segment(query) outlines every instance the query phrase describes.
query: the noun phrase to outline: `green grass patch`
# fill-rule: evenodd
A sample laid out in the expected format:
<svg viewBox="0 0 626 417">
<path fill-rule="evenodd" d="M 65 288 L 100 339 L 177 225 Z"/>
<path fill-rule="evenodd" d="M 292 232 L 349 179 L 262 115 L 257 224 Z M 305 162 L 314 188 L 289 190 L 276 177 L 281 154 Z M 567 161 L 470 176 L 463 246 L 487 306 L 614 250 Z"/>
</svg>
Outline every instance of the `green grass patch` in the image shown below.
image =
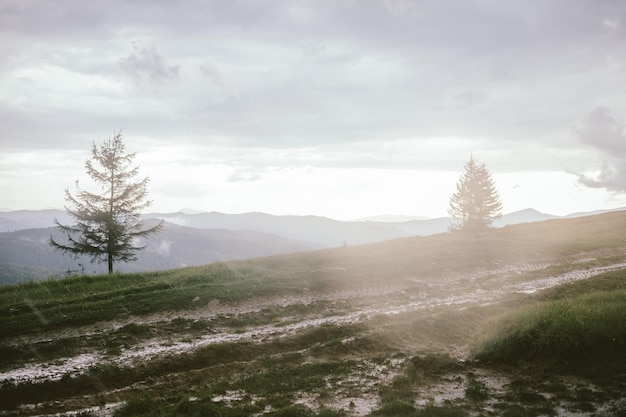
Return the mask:
<svg viewBox="0 0 626 417">
<path fill-rule="evenodd" d="M 302 292 L 308 288 L 307 284 L 276 271 L 271 272 L 261 265 L 248 265 L 242 262 L 230 264 L 221 263 L 200 267 L 143 274 L 121 274 L 74 277 L 0 287 L 0 308 L 5 314 L 0 315 L 0 338 L 39 331 L 56 329 L 69 326 L 87 325 L 102 321 L 135 315 L 139 316 L 161 311 L 177 311 L 203 308 L 211 301 L 235 302 L 254 296 L 263 296 Z"/>
<path fill-rule="evenodd" d="M 536 296 L 538 300 L 551 301 L 553 300 L 568 299 L 596 292 L 610 292 L 620 290 L 626 290 L 626 272 L 622 271 L 613 271 L 590 278 L 577 281 L 561 285 L 545 290 Z M 622 256 L 622 261 L 625 259 Z"/>
<path fill-rule="evenodd" d="M 623 289 L 626 276 L 621 272 L 612 273 L 552 289 L 534 299 L 530 305 L 508 315 L 494 332 L 490 334 L 477 350 L 476 357 L 484 362 L 501 363 L 513 363 L 521 360 L 548 363 L 582 372 L 589 372 L 593 370 L 605 372 L 622 372 L 626 366 L 626 289 Z"/>
</svg>

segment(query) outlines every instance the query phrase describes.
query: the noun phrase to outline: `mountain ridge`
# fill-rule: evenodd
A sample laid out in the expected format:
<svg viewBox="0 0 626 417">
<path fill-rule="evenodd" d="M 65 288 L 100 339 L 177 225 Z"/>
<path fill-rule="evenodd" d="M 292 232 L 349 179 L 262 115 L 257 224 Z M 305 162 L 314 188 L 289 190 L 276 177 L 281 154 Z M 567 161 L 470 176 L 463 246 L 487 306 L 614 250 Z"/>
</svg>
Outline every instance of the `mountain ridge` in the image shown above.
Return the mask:
<svg viewBox="0 0 626 417">
<path fill-rule="evenodd" d="M 163 232 L 146 240 L 146 250 L 138 252 L 138 261 L 128 264 L 120 264 L 118 270 L 128 272 L 175 268 L 231 260 L 261 257 L 334 247 L 365 244 L 415 236 L 428 236 L 447 232 L 452 219 L 448 217 L 392 223 L 365 221 L 340 221 L 318 216 L 279 216 L 258 212 L 235 214 L 226 214 L 217 212 L 189 213 L 150 213 L 142 216 L 147 225 L 163 220 L 166 226 Z M 87 272 L 105 272 L 96 265 L 91 265 L 88 258 L 84 257 L 77 260 L 54 251 L 47 243 L 51 235 L 63 237 L 53 226 L 55 217 L 62 223 L 71 224 L 71 218 L 64 210 L 24 210 L 0 213 L 0 285 L 32 279 L 39 279 L 71 273 L 84 272 L 85 265 L 90 265 Z M 496 227 L 597 214 L 576 213 L 563 217 L 555 216 L 532 209 L 525 209 L 505 215 L 493 223 Z"/>
<path fill-rule="evenodd" d="M 447 232 L 452 217 L 426 218 L 419 217 L 409 220 L 402 220 L 405 216 L 392 216 L 401 221 L 386 221 L 388 216 L 378 216 L 356 220 L 343 221 L 315 215 L 274 215 L 261 212 L 251 212 L 236 214 L 228 214 L 215 211 L 205 212 L 192 212 L 179 211 L 170 213 L 147 213 L 142 216 L 144 220 L 153 218 L 160 219 L 183 226 L 206 229 L 249 230 L 281 235 L 289 239 L 312 241 L 319 245 L 334 246 L 344 244 L 360 244 L 408 235 L 425 235 Z M 51 209 L 43 210 L 26 210 L 0 211 L 0 232 L 12 232 L 27 229 L 53 227 L 55 218 L 65 224 L 72 223 L 72 219 L 65 210 Z M 622 210 L 626 208 L 599 210 L 588 212 L 577 212 L 564 216 L 560 216 L 544 213 L 532 208 L 528 208 L 505 214 L 494 222 L 495 227 L 560 218 L 571 218 Z M 382 219 L 375 222 L 375 218 Z M 334 228 L 335 232 L 328 231 Z"/>
</svg>

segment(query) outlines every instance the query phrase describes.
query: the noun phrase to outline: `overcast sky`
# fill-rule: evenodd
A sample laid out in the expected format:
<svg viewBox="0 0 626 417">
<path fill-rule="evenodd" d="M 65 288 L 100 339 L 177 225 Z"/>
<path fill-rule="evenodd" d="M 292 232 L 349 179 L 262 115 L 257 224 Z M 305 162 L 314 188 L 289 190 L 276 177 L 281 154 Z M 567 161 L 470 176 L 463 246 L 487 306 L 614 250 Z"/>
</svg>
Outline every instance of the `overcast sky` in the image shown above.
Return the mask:
<svg viewBox="0 0 626 417">
<path fill-rule="evenodd" d="M 185 208 L 232 213 L 259 211 L 275 214 L 314 214 L 345 220 L 387 213 L 443 217 L 463 166 L 472 154 L 491 171 L 507 213 L 528 207 L 555 214 L 626 206 L 626 2 L 622 0 L 382 0 L 168 1 L 0 0 L 0 210 L 63 208 L 65 187 L 73 190 L 75 180 L 88 189 L 84 166 L 94 140 L 98 145 L 121 128 L 128 151 L 136 153 L 142 176 L 150 176 L 151 211 L 170 212 Z"/>
</svg>

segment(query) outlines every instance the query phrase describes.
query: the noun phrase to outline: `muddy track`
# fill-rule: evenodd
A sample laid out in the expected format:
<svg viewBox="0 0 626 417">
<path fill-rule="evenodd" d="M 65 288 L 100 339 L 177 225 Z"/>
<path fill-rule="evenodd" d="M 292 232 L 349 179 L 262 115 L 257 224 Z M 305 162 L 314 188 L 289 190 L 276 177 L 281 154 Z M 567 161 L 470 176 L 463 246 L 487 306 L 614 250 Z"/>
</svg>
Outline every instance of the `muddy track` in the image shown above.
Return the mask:
<svg viewBox="0 0 626 417">
<path fill-rule="evenodd" d="M 566 265 L 568 270 L 554 276 L 545 271 L 554 264 L 547 262 L 538 262 L 507 266 L 465 274 L 451 274 L 438 279 L 410 277 L 388 284 L 276 298 L 253 298 L 240 303 L 226 304 L 213 300 L 201 308 L 185 311 L 165 312 L 143 317 L 134 317 L 30 337 L 14 338 L 10 343 L 15 346 L 23 346 L 61 338 L 78 338 L 115 331 L 130 323 L 156 325 L 178 318 L 193 320 L 210 320 L 219 316 L 235 316 L 257 312 L 266 308 L 285 307 L 298 304 L 309 304 L 320 301 L 339 304 L 337 308 L 322 315 L 316 314 L 306 317 L 284 317 L 283 322 L 256 326 L 247 326 L 245 331 L 234 332 L 232 328 L 213 329 L 211 333 L 192 340 L 182 337 L 178 340 L 147 340 L 123 350 L 114 356 L 98 352 L 83 353 L 71 358 L 58 359 L 51 363 L 31 363 L 0 373 L 0 382 L 36 382 L 59 379 L 65 375 L 77 375 L 85 371 L 95 364 L 113 364 L 126 367 L 154 358 L 179 354 L 212 344 L 242 341 L 262 342 L 276 338 L 292 335 L 303 330 L 326 324 L 345 325 L 366 322 L 375 316 L 424 311 L 432 312 L 444 307 L 489 304 L 515 293 L 531 293 L 567 282 L 588 278 L 609 271 L 626 269 L 626 261 L 607 265 L 592 266 L 598 259 L 591 254 L 584 254 L 570 259 L 561 259 L 559 265 Z"/>
<path fill-rule="evenodd" d="M 310 304 L 317 301 L 335 302 L 384 296 L 405 291 L 418 285 L 425 285 L 424 296 L 438 288 L 450 289 L 450 284 L 467 281 L 472 282 L 489 277 L 500 282 L 511 275 L 515 277 L 529 273 L 543 270 L 557 263 L 575 266 L 573 270 L 558 277 L 550 277 L 558 280 L 554 285 L 574 279 L 581 279 L 614 269 L 621 269 L 620 263 L 597 267 L 590 267 L 584 264 L 595 261 L 601 256 L 607 256 L 626 252 L 619 249 L 615 251 L 599 251 L 583 253 L 577 256 L 537 262 L 507 265 L 497 268 L 480 270 L 467 273 L 451 272 L 435 279 L 431 277 L 410 277 L 381 285 L 372 285 L 343 289 L 276 297 L 252 297 L 244 301 L 232 303 L 223 303 L 215 299 L 201 306 L 194 306 L 199 300 L 192 300 L 190 309 L 181 311 L 167 311 L 141 316 L 132 316 L 104 322 L 41 333 L 35 335 L 21 336 L 6 340 L 6 344 L 16 346 L 46 342 L 62 338 L 84 337 L 114 331 L 130 324 L 153 324 L 170 321 L 174 318 L 179 318 L 192 320 L 211 319 L 217 316 L 251 314 L 267 308 L 282 307 L 299 304 Z"/>
</svg>

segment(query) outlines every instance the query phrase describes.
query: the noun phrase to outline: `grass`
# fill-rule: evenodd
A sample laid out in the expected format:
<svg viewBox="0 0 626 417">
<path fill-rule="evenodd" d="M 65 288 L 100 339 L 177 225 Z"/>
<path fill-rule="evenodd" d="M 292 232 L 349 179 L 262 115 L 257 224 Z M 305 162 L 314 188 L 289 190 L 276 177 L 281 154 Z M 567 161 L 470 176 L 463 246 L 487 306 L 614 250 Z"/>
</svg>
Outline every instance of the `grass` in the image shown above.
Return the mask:
<svg viewBox="0 0 626 417">
<path fill-rule="evenodd" d="M 404 417 L 467 417 L 470 415 L 463 407 L 449 405 L 445 406 L 437 406 L 429 405 L 422 409 L 417 409 L 413 406 L 404 402 L 397 401 L 385 405 L 370 415 L 375 416 Z"/>
<path fill-rule="evenodd" d="M 256 407 L 244 407 L 234 409 L 221 404 L 217 404 L 209 400 L 197 401 L 191 401 L 187 398 L 183 398 L 174 404 L 166 402 L 156 402 L 152 399 L 147 397 L 138 397 L 130 399 L 124 408 L 115 413 L 115 417 L 168 417 L 172 416 L 189 417 L 205 416 L 244 417 L 259 411 Z"/>
<path fill-rule="evenodd" d="M 115 330 L 101 331 L 81 337 L 67 337 L 53 338 L 32 344 L 26 349 L 11 345 L 0 343 L 0 370 L 31 361 L 50 361 L 63 356 L 70 357 L 86 352 L 100 352 L 112 356 L 117 356 L 122 353 L 122 349 L 131 347 L 139 343 L 153 338 L 188 341 L 216 332 L 216 328 L 230 328 L 235 332 L 241 331 L 249 326 L 257 326 L 273 324 L 278 327 L 289 323 L 289 317 L 295 317 L 291 321 L 295 323 L 308 315 L 312 317 L 318 317 L 327 311 L 328 303 L 323 301 L 318 301 L 307 304 L 295 303 L 283 307 L 277 306 L 264 308 L 259 311 L 234 315 L 217 315 L 208 320 L 177 317 L 147 324 L 140 324 L 131 322 Z M 324 331 L 324 327 L 320 327 L 318 331 Z"/>
<path fill-rule="evenodd" d="M 626 235 L 620 232 L 626 225 L 626 213 L 618 212 L 598 216 L 511 226 L 470 235 L 455 233 L 395 240 L 381 243 L 245 261 L 222 263 L 198 267 L 148 273 L 81 276 L 0 287 L 0 338 L 70 326 L 89 325 L 101 321 L 165 311 L 178 311 L 202 307 L 212 300 L 236 302 L 252 297 L 275 296 L 308 292 L 329 292 L 382 282 L 390 283 L 408 276 L 431 277 L 497 267 L 501 265 L 576 254 L 581 251 L 626 247 Z"/>
<path fill-rule="evenodd" d="M 476 358 L 484 362 L 499 363 L 510 363 L 522 360 L 536 362 L 548 363 L 577 372 L 605 372 L 618 373 L 626 370 L 626 291 L 626 274 L 620 271 L 565 285 L 534 298 L 531 304 L 517 311 L 512 312 L 503 320 L 495 331 L 483 341 L 476 353 Z"/>
<path fill-rule="evenodd" d="M 527 296 L 515 302 L 509 301 L 494 309 L 488 306 L 478 310 L 466 310 L 469 314 L 456 325 L 450 325 L 453 317 L 447 312 L 432 318 L 432 328 L 420 319 L 400 324 L 402 333 L 414 327 L 420 336 L 431 341 L 443 337 L 436 333 L 436 328 L 450 334 L 441 340 L 459 344 L 458 336 L 466 337 L 470 334 L 462 329 L 470 324 L 472 318 L 484 328 L 475 334 L 482 335 L 470 361 L 460 361 L 444 353 L 428 353 L 416 356 L 407 362 L 403 372 L 381 390 L 381 407 L 372 416 L 449 416 L 490 415 L 515 416 L 557 415 L 557 407 L 564 407 L 573 412 L 594 413 L 601 404 L 608 414 L 623 415 L 623 387 L 626 368 L 626 271 L 617 271 L 555 287 L 532 296 Z M 423 407 L 415 406 L 416 395 L 427 386 L 445 386 L 449 383 L 462 385 L 464 394 L 442 403 L 429 402 Z M 489 378 L 507 378 L 511 381 L 497 388 L 490 387 Z M 571 380 L 571 373 L 582 379 Z M 591 389 L 586 381 L 594 381 Z"/>
<path fill-rule="evenodd" d="M 304 406 L 295 406 L 291 403 L 295 395 L 300 392 L 317 393 L 321 396 L 330 380 L 352 373 L 358 366 L 358 360 L 334 360 L 312 361 L 297 352 L 308 346 L 317 345 L 321 342 L 330 343 L 335 340 L 360 334 L 363 328 L 326 326 L 306 332 L 302 335 L 277 341 L 269 346 L 258 346 L 243 344 L 227 346 L 211 357 L 219 358 L 220 363 L 214 362 L 208 378 L 200 376 L 194 380 L 200 387 L 204 384 L 205 388 L 196 388 L 191 395 L 174 394 L 168 401 L 164 401 L 165 396 L 149 398 L 142 396 L 129 402 L 116 416 L 154 415 L 163 416 L 234 415 L 249 415 L 261 412 L 268 407 L 273 411 L 265 415 L 342 416 L 342 412 L 321 408 L 317 413 Z M 240 399 L 234 400 L 235 406 L 212 400 L 216 394 L 225 394 L 229 392 L 246 392 Z M 245 358 L 257 358 L 252 362 L 241 368 L 236 365 Z M 328 345 L 325 359 L 332 355 L 337 356 L 337 352 Z M 234 365 L 227 368 L 220 366 L 229 362 Z M 204 361 L 201 368 L 206 368 L 208 362 Z M 240 348 L 245 348 L 238 354 L 234 354 Z M 180 363 L 177 359 L 178 370 L 180 374 Z M 175 391 L 180 391 L 177 385 Z"/>
<path fill-rule="evenodd" d="M 201 369 L 220 367 L 253 359 L 265 359 L 263 363 L 264 372 L 255 372 L 248 377 L 242 379 L 238 384 L 253 393 L 266 393 L 271 392 L 282 396 L 286 393 L 313 387 L 321 387 L 324 382 L 323 376 L 335 374 L 346 365 L 339 362 L 326 362 L 301 366 L 294 370 L 294 363 L 302 358 L 298 355 L 283 355 L 316 346 L 315 357 L 327 357 L 337 354 L 334 342 L 363 334 L 364 328 L 357 326 L 322 326 L 301 333 L 293 337 L 278 340 L 264 344 L 255 344 L 247 342 L 215 344 L 202 347 L 191 352 L 178 355 L 174 358 L 170 357 L 158 358 L 130 368 L 113 365 L 94 365 L 84 374 L 74 377 L 67 376 L 57 381 L 48 381 L 34 384 L 28 383 L 15 385 L 8 383 L 0 387 L 0 396 L 4 398 L 4 406 L 11 408 L 25 401 L 43 402 L 75 395 L 96 394 L 104 389 L 110 390 L 124 387 L 149 379 L 162 378 L 168 375 L 188 372 Z M 358 342 L 344 347 L 346 355 L 364 347 L 371 351 L 383 349 L 382 345 L 365 337 L 361 337 Z"/>
<path fill-rule="evenodd" d="M 501 285 L 533 280 L 575 269 L 619 262 L 624 259 L 626 212 L 580 219 L 513 226 L 474 235 L 452 234 L 403 239 L 376 244 L 142 274 L 85 276 L 0 287 L 0 369 L 31 361 L 48 362 L 86 352 L 104 353 L 114 357 L 147 341 L 174 344 L 218 334 L 241 333 L 268 326 L 275 330 L 288 329 L 281 337 L 254 336 L 251 340 L 208 345 L 182 353 L 158 356 L 132 366 L 99 363 L 81 375 L 64 375 L 60 380 L 37 383 L 5 384 L 0 388 L 0 410 L 14 410 L 22 404 L 40 404 L 31 414 L 54 414 L 73 403 L 127 402 L 115 416 L 275 415 L 338 416 L 354 414 L 347 401 L 340 410 L 333 402 L 338 396 L 348 400 L 367 394 L 380 401 L 370 414 L 384 416 L 554 415 L 556 401 L 567 403 L 572 410 L 591 410 L 600 401 L 608 402 L 622 397 L 623 378 L 614 364 L 625 364 L 626 275 L 614 272 L 554 288 L 533 296 L 511 295 L 488 304 L 438 305 L 410 312 L 363 314 L 356 325 L 327 324 L 297 329 L 304 318 L 328 318 L 366 310 L 370 302 L 380 305 L 430 300 L 477 291 L 497 290 Z M 582 361 L 591 369 L 604 360 L 606 381 L 592 380 L 603 390 L 585 391 L 588 386 L 566 383 L 560 375 Z M 424 390 L 449 384 L 459 385 L 458 397 L 441 402 L 424 396 Z M 515 263 L 550 262 L 550 267 L 518 275 L 498 272 L 498 268 Z M 473 338 L 483 335 L 471 361 L 458 361 L 457 356 Z M 506 376 L 508 383 L 495 390 L 490 384 L 488 375 Z M 362 289 L 366 295 L 357 299 L 334 296 L 343 292 L 358 294 Z M 235 392 L 237 399 L 214 401 L 216 397 Z M 265 300 L 255 309 L 238 308 L 255 304 L 255 300 Z M 400 283 L 403 291 L 383 292 Z M 493 271 L 468 277 L 472 271 Z M 305 393 L 308 402 L 296 403 Z M 149 315 L 150 321 L 133 320 Z"/>
<path fill-rule="evenodd" d="M 8 337 L 23 333 L 30 333 L 47 329 L 55 329 L 67 326 L 89 325 L 102 321 L 131 316 L 139 316 L 161 311 L 177 311 L 203 307 L 211 300 L 234 302 L 248 298 L 253 294 L 258 297 L 301 292 L 308 287 L 299 280 L 281 279 L 280 273 L 269 277 L 263 267 L 251 268 L 243 264 L 215 264 L 201 267 L 144 274 L 118 274 L 75 277 L 22 284 L 0 288 L 0 306 L 7 314 L 0 317 L 0 337 Z"/>
</svg>

